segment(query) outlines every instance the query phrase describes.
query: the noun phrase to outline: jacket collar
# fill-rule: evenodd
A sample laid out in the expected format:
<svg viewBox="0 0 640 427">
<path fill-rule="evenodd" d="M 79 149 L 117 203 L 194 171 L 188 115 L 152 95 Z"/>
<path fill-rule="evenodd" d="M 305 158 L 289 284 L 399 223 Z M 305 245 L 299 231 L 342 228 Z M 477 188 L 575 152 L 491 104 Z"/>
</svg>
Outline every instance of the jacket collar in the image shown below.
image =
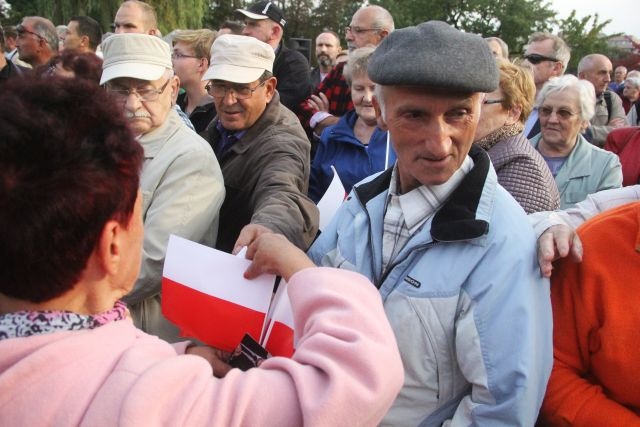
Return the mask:
<svg viewBox="0 0 640 427">
<path fill-rule="evenodd" d="M 494 185 L 490 188 L 486 185 L 491 173 L 491 167 L 489 158 L 485 151 L 473 144 L 468 154 L 474 162 L 474 166 L 451 196 L 437 212 L 434 217 L 431 227 L 431 236 L 438 241 L 453 241 L 474 239 L 482 236 L 488 232 L 489 226 L 488 222 L 490 205 L 493 199 Z M 383 193 L 387 192 L 389 187 L 393 168 L 389 168 L 372 180 L 353 188 L 361 202 L 366 205 L 370 200 Z M 496 181 L 494 172 L 492 181 Z"/>
<path fill-rule="evenodd" d="M 142 135 L 138 139 L 144 149 L 145 158 L 154 158 L 160 151 L 165 144 L 170 138 L 174 134 L 179 130 L 181 126 L 186 126 L 177 114 L 174 108 L 171 108 L 164 123 L 159 127 L 146 134 Z"/>
</svg>

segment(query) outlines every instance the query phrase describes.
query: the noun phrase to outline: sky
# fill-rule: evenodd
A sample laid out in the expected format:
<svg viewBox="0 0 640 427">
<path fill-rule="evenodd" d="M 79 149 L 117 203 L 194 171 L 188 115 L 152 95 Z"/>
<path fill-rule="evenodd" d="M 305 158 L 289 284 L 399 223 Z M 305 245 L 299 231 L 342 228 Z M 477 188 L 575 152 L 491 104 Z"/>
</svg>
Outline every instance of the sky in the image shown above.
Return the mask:
<svg viewBox="0 0 640 427">
<path fill-rule="evenodd" d="M 640 38 L 640 0 L 634 0 L 549 0 L 551 5 L 551 9 L 557 10 L 559 19 L 568 17 L 572 10 L 576 10 L 577 17 L 580 18 L 589 15 L 599 14 L 599 23 L 609 19 L 613 21 L 603 28 L 605 33 L 610 34 L 619 32 L 632 35 L 636 37 Z"/>
</svg>

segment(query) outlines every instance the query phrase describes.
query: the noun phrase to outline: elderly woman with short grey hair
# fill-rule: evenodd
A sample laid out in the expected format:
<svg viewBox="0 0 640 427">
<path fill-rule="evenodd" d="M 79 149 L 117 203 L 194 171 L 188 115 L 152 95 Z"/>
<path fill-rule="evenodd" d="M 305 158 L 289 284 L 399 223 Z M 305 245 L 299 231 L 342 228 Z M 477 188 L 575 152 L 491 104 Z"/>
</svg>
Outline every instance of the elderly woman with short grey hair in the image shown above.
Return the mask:
<svg viewBox="0 0 640 427">
<path fill-rule="evenodd" d="M 628 77 L 624 83 L 622 95 L 623 106 L 627 114 L 627 122 L 632 126 L 636 126 L 640 125 L 640 77 Z"/>
<path fill-rule="evenodd" d="M 541 90 L 536 101 L 542 132 L 530 141 L 544 158 L 554 177 L 560 194 L 561 209 L 565 209 L 585 199 L 589 194 L 606 189 L 621 187 L 622 181 L 622 174 L 620 162 L 616 155 L 596 147 L 588 142 L 581 134 L 587 128 L 595 110 L 595 90 L 591 83 L 571 75 L 567 75 L 550 79 Z"/>
</svg>

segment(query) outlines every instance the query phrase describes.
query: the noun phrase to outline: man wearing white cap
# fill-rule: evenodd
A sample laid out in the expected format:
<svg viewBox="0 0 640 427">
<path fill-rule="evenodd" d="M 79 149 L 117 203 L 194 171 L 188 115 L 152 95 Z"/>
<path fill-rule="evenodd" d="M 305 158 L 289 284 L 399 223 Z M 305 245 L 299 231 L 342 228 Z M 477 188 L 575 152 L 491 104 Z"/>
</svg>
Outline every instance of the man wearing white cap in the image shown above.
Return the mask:
<svg viewBox="0 0 640 427">
<path fill-rule="evenodd" d="M 275 89 L 278 80 L 272 74 L 274 51 L 269 45 L 251 37 L 225 34 L 216 39 L 211 48 L 211 66 L 202 78 L 209 81 L 207 90 L 214 98 L 217 114 L 205 132 L 221 164 L 226 190 L 226 197 L 220 212 L 220 227 L 216 247 L 222 250 L 230 251 L 246 245 L 262 232 L 273 231 L 281 233 L 299 247 L 305 249 L 315 237 L 318 227 L 318 212 L 314 203 L 306 196 L 310 169 L 310 144 L 296 116 L 280 102 L 279 94 Z"/>
<path fill-rule="evenodd" d="M 126 298 L 137 326 L 170 342 L 178 339 L 177 329 L 162 316 L 160 305 L 160 289 L 163 264 L 169 235 L 174 234 L 212 246 L 216 238 L 219 210 L 225 196 L 221 171 L 213 152 L 206 142 L 182 122 L 172 107 L 180 80 L 173 75 L 170 46 L 158 37 L 144 34 L 115 34 L 103 42 L 104 61 L 101 82 L 112 96 L 122 105 L 124 113 L 144 149 L 145 159 L 141 176 L 141 189 L 143 197 L 144 238 L 142 268 L 134 289 Z"/>
</svg>

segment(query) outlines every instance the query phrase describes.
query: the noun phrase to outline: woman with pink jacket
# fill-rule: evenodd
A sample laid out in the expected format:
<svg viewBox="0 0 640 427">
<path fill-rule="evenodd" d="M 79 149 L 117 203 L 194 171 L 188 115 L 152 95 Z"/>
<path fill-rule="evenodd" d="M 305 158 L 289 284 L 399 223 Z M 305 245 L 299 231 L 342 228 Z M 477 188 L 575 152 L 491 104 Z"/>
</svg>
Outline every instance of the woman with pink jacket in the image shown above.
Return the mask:
<svg viewBox="0 0 640 427">
<path fill-rule="evenodd" d="M 121 299 L 132 287 L 139 270 L 142 244 L 141 196 L 138 190 L 143 151 L 132 137 L 123 118 L 101 88 L 77 81 L 48 80 L 17 82 L 0 93 L 0 257 L 4 262 L 0 274 L 0 425 L 130 425 L 134 426 L 263 425 L 376 425 L 391 404 L 404 379 L 393 333 L 388 325 L 377 290 L 363 277 L 355 273 L 314 267 L 309 258 L 279 235 L 263 235 L 249 247 L 248 256 L 254 259 L 247 276 L 266 271 L 280 274 L 288 281 L 298 346 L 292 359 L 273 357 L 247 372 L 229 368 L 222 352 L 184 342 L 172 345 L 135 328 Z"/>
</svg>

